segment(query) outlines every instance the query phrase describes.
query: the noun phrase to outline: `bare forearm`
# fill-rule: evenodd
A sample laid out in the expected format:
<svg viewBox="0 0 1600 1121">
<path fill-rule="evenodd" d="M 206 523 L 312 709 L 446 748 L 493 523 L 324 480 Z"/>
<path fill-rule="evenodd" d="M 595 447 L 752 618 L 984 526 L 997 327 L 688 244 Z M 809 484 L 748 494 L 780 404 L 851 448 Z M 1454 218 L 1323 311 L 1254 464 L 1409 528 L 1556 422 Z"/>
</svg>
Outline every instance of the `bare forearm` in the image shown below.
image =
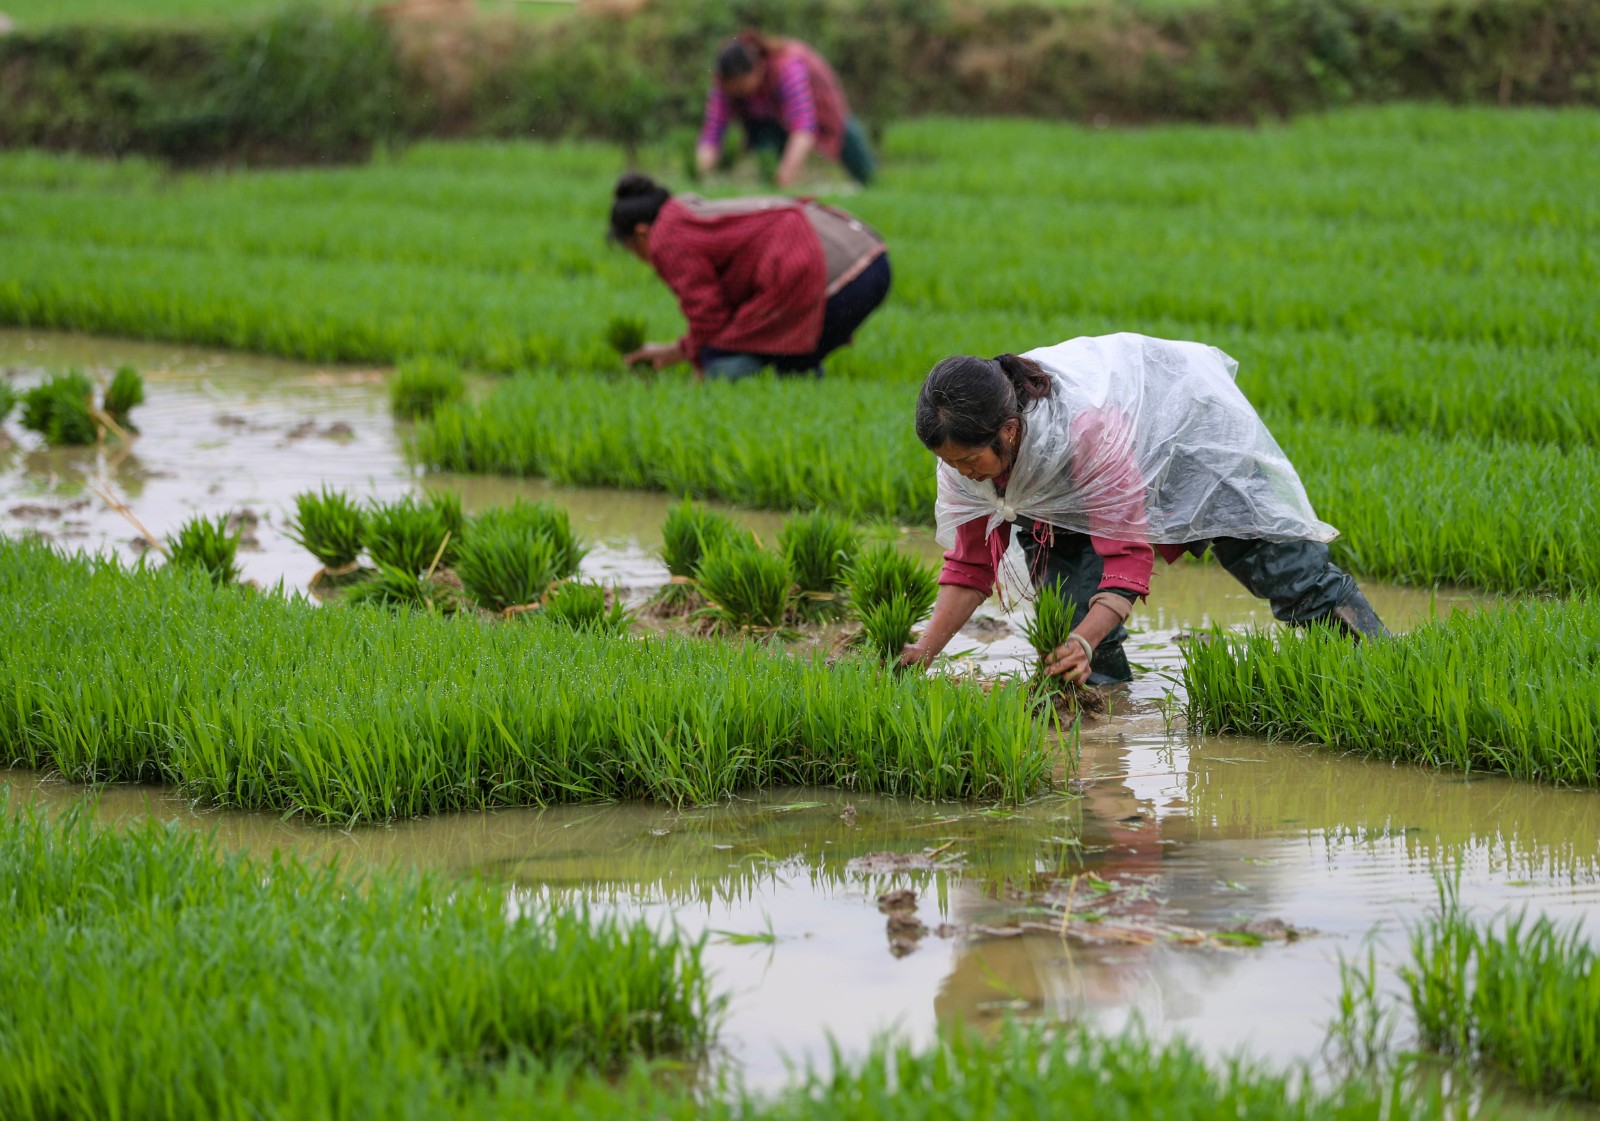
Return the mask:
<svg viewBox="0 0 1600 1121">
<path fill-rule="evenodd" d="M 817 142 L 814 133 L 798 131 L 790 134 L 776 175 L 778 185 L 786 187 L 797 180 L 804 168 L 805 162 Z"/>
<path fill-rule="evenodd" d="M 941 652 L 987 597 L 985 593 L 972 588 L 956 585 L 941 585 L 932 616 L 913 648 L 916 652 L 915 660 L 927 663 Z"/>
</svg>

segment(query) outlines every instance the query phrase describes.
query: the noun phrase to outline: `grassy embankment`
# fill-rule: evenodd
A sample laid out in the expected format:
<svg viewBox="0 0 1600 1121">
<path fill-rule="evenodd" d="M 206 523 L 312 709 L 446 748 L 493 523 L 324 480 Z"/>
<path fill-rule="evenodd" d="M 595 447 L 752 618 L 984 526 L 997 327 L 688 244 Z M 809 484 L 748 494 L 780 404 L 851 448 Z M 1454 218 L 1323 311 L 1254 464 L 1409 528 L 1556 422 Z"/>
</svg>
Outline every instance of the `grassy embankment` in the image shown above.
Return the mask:
<svg viewBox="0 0 1600 1121">
<path fill-rule="evenodd" d="M 0 738 L 8 760 L 86 780 L 167 779 L 209 803 L 302 813 L 313 818 L 355 822 L 490 806 L 637 797 L 704 803 L 752 786 L 817 784 L 932 798 L 1024 798 L 1047 783 L 1056 750 L 1020 687 L 984 691 L 850 660 L 831 667 L 760 646 L 666 638 L 635 641 L 567 630 L 393 614 L 365 606 L 330 612 L 280 597 L 215 586 L 202 574 L 122 571 L 113 562 L 63 558 L 38 544 L 0 544 L 0 608 L 14 652 L 0 667 Z"/>
<path fill-rule="evenodd" d="M 862 1057 L 816 1061 L 777 1094 L 753 1096 L 729 1078 L 697 1086 L 657 1062 L 696 1058 L 715 1037 L 718 1000 L 709 993 L 698 946 L 634 922 L 507 907 L 503 893 L 480 884 L 448 884 L 407 876 L 353 877 L 281 858 L 267 865 L 224 854 L 199 835 L 148 823 L 122 833 L 94 828 L 81 818 L 34 818 L 0 808 L 0 1026 L 0 1114 L 17 1121 L 89 1116 L 145 1121 L 323 1117 L 344 1120 L 649 1117 L 722 1121 L 898 1120 L 950 1116 L 1032 1118 L 1042 1110 L 1140 1116 L 1156 1108 L 1199 1121 L 1433 1121 L 1451 1115 L 1443 1102 L 1389 1078 L 1318 1084 L 1301 1071 L 1276 1072 L 1246 1061 L 1212 1064 L 1183 1042 L 1153 1043 L 1133 1035 L 1099 1039 L 1081 1028 L 1004 1030 L 992 1040 L 957 1031 L 918 1049 L 883 1040 Z"/>
</svg>

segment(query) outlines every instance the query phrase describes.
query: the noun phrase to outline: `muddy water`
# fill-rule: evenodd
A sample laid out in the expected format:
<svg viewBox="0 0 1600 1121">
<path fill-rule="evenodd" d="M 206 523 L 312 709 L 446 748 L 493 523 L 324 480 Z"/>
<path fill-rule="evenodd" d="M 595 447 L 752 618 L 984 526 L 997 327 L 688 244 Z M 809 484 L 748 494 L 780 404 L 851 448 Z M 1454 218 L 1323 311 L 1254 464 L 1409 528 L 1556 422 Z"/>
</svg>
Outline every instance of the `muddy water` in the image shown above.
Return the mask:
<svg viewBox="0 0 1600 1121">
<path fill-rule="evenodd" d="M 95 796 L 102 818 L 174 817 L 257 853 L 281 848 L 373 866 L 417 866 L 496 879 L 518 903 L 583 898 L 708 932 L 710 960 L 731 1000 L 723 1038 L 729 1055 L 759 1084 L 783 1078 L 785 1058 L 819 1050 L 830 1036 L 852 1050 L 886 1028 L 925 1038 L 939 1022 L 997 1023 L 1006 1014 L 1120 1024 L 1136 1016 L 1159 1031 L 1180 1031 L 1219 1051 L 1242 1045 L 1274 1059 L 1316 1055 L 1338 985 L 1337 961 L 1372 940 L 1382 963 L 1400 960 L 1403 926 L 1430 906 L 1437 872 L 1460 868 L 1464 897 L 1487 910 L 1525 904 L 1567 916 L 1600 910 L 1600 818 L 1593 795 L 1399 768 L 1284 745 L 1186 736 L 1167 693 L 1176 691 L 1175 632 L 1211 624 L 1269 623 L 1267 611 L 1216 568 L 1188 563 L 1160 571 L 1129 651 L 1147 672 L 1088 737 L 1072 788 L 1014 810 L 863 798 L 836 791 L 787 790 L 691 812 L 630 804 L 462 815 L 346 833 L 256 815 L 194 811 L 176 794 L 156 788 L 114 788 Z M 47 452 L 12 422 L 0 454 L 0 533 L 37 529 L 68 543 L 130 552 L 134 529 L 91 496 L 87 483 L 108 486 L 159 536 L 194 512 L 255 511 L 257 549 L 242 556 L 248 577 L 302 587 L 317 565 L 282 534 L 293 493 L 323 483 L 385 496 L 423 485 L 458 488 L 471 510 L 525 495 L 562 501 L 593 548 L 585 570 L 643 593 L 666 576 L 653 554 L 667 501 L 660 496 L 552 488 L 536 482 L 417 476 L 406 466 L 379 372 L 308 367 L 165 346 L 0 331 L 0 363 L 24 386 L 40 367 L 136 365 L 146 372 L 148 403 L 134 415 L 144 434 L 132 448 Z M 992 605 L 958 642 L 992 669 L 1020 663 L 1027 653 L 1014 617 Z M 1368 593 L 1390 624 L 1401 628 L 1470 599 L 1371 586 Z M 59 805 L 85 798 L 83 790 L 26 772 L 0 772 L 12 801 Z M 1217 941 L 1216 932 L 1259 919 L 1279 919 L 1305 936 L 1248 948 Z M 917 895 L 893 931 L 877 896 L 904 887 Z M 776 516 L 737 515 L 763 535 L 777 529 Z M 911 534 L 909 544 L 933 552 L 931 540 Z"/>
</svg>

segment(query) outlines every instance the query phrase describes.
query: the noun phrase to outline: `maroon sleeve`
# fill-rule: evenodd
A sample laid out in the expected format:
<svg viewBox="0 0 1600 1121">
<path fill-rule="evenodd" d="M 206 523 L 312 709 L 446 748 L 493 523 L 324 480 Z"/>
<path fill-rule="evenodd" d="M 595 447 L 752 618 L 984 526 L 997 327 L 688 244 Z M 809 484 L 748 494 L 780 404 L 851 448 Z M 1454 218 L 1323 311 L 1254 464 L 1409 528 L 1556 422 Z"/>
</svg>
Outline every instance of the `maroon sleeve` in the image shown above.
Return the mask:
<svg viewBox="0 0 1600 1121">
<path fill-rule="evenodd" d="M 692 223 L 658 219 L 650 241 L 650 257 L 653 267 L 676 296 L 687 323 L 687 332 L 682 342 L 685 353 L 693 361 L 697 361 L 700 349 L 726 327 L 733 315 L 733 309 L 727 305 L 711 255 L 711 235 Z"/>
<path fill-rule="evenodd" d="M 981 592 L 986 596 L 992 592 L 995 581 L 995 565 L 985 532 L 987 520 L 982 517 L 965 522 L 956 528 L 956 544 L 944 554 L 944 562 L 939 579 L 939 584 L 972 588 Z M 996 529 L 1002 549 L 1008 544 L 1009 526 L 1003 524 Z"/>
<path fill-rule="evenodd" d="M 1090 535 L 1092 546 L 1103 561 L 1103 573 L 1098 589 L 1128 591 L 1142 597 L 1148 595 L 1154 557 L 1153 549 L 1147 542 L 1114 540 Z"/>
</svg>

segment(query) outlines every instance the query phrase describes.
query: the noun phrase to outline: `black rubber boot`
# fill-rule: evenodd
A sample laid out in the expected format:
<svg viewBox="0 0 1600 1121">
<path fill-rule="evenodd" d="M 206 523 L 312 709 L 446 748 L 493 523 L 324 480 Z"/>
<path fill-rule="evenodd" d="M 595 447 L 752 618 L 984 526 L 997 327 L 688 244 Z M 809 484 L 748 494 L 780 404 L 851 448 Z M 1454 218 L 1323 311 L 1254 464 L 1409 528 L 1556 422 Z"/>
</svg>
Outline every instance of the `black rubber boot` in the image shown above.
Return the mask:
<svg viewBox="0 0 1600 1121">
<path fill-rule="evenodd" d="M 1391 636 L 1391 632 L 1386 628 L 1362 592 L 1358 588 L 1330 613 L 1328 620 L 1344 634 L 1358 641 L 1368 641 Z"/>
</svg>

